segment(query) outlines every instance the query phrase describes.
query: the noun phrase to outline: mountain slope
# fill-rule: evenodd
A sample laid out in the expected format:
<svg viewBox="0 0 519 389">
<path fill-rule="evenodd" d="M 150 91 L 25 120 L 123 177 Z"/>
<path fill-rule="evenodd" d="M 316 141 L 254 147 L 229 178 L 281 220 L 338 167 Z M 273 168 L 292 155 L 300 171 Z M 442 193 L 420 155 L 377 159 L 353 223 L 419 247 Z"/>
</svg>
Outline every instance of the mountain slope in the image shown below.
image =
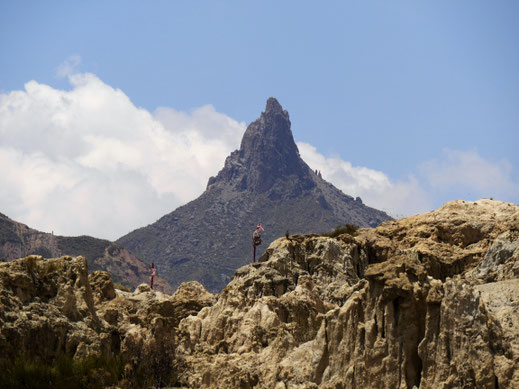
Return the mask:
<svg viewBox="0 0 519 389">
<path fill-rule="evenodd" d="M 273 98 L 269 98 L 265 110 L 258 119 L 249 125 L 243 137 L 240 148 L 229 155 L 222 170 L 216 176 L 209 179 L 206 191 L 197 199 L 179 208 L 152 224 L 134 231 L 117 240 L 141 257 L 158 264 L 162 275 L 175 287 L 184 281 L 195 280 L 202 282 L 209 291 L 217 291 L 224 287 L 234 270 L 252 260 L 251 232 L 259 221 L 264 226 L 263 241 L 260 251 L 288 230 L 292 233 L 324 232 L 332 229 L 339 224 L 349 223 L 362 227 L 372 227 L 390 218 L 386 213 L 364 206 L 361 201 L 343 193 L 311 170 L 301 158 L 291 132 L 288 112 Z"/>
<path fill-rule="evenodd" d="M 109 272 L 115 281 L 134 287 L 144 282 L 148 282 L 149 274 L 149 265 L 142 261 L 120 244 L 87 236 L 71 237 L 57 236 L 35 230 L 15 221 L 0 213 L 0 260 L 10 260 L 30 255 L 40 255 L 46 258 L 56 257 L 65 255 L 85 257 L 88 263 L 89 271 L 104 270 Z M 171 293 L 174 289 L 161 277 L 155 284 L 158 289 Z"/>
</svg>

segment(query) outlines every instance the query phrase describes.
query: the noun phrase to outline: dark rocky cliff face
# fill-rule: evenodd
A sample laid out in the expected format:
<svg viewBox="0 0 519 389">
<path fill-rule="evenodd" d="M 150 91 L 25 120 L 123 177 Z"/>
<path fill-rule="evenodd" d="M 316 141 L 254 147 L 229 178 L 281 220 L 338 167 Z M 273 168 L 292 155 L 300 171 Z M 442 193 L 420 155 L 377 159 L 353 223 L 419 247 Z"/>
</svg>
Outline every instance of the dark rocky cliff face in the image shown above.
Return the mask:
<svg viewBox="0 0 519 389">
<path fill-rule="evenodd" d="M 272 189 L 278 180 L 289 177 L 297 181 L 301 190 L 313 188 L 315 184 L 311 178 L 308 167 L 300 157 L 290 129 L 290 122 L 288 112 L 282 108 L 276 99 L 269 97 L 265 110 L 258 119 L 249 125 L 243 137 L 240 149 L 232 153 L 227 159 L 224 167 L 215 179 L 211 179 L 209 184 L 218 183 L 231 186 L 238 191 L 246 190 L 256 193 L 265 193 Z"/>
<path fill-rule="evenodd" d="M 209 179 L 206 191 L 197 199 L 164 216 L 154 224 L 134 231 L 118 240 L 143 259 L 157 263 L 162 276 L 175 287 L 184 281 L 196 280 L 202 283 L 211 292 L 219 291 L 225 286 L 234 270 L 252 260 L 251 234 L 256 224 L 260 221 L 265 228 L 261 250 L 288 230 L 292 233 L 328 232 L 340 224 L 348 223 L 363 227 L 373 227 L 390 218 L 386 213 L 368 207 L 342 192 L 313 172 L 301 158 L 293 137 L 288 113 L 275 98 L 269 98 L 265 110 L 258 119 L 249 125 L 243 137 L 240 148 L 229 155 L 222 170 L 216 176 Z"/>
</svg>

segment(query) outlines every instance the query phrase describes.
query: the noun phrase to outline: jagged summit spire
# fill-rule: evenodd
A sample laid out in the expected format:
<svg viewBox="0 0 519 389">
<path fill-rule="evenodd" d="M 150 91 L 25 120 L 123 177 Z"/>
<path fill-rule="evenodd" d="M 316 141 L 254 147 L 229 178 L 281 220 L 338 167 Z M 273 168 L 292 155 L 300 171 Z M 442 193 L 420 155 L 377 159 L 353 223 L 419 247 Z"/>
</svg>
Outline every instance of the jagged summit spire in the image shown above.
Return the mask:
<svg viewBox="0 0 519 389">
<path fill-rule="evenodd" d="M 288 113 L 273 96 L 267 100 L 265 110 L 258 119 L 249 125 L 242 139 L 240 150 L 240 157 L 245 158 L 250 157 L 252 152 L 259 151 L 269 152 L 272 149 L 291 149 L 285 151 L 298 154 L 297 146 L 295 144 L 291 130 L 291 125 Z"/>
<path fill-rule="evenodd" d="M 283 111 L 282 107 L 276 98 L 272 97 L 271 97 L 267 99 L 265 113 L 275 113 L 280 112 L 278 113 L 283 113 Z"/>
<path fill-rule="evenodd" d="M 234 152 L 227 158 L 224 169 L 221 170 L 217 177 L 209 179 L 208 186 L 217 181 L 237 184 L 240 189 L 262 192 L 268 191 L 277 180 L 292 176 L 296 176 L 303 181 L 305 187 L 312 184 L 308 171 L 308 167 L 302 160 L 292 134 L 289 114 L 273 96 L 267 99 L 265 110 L 260 117 L 249 125 L 243 136 L 240 149 Z"/>
<path fill-rule="evenodd" d="M 201 280 L 209 290 L 220 291 L 225 285 L 225 278 L 251 258 L 251 232 L 260 220 L 265 227 L 262 250 L 288 230 L 294 233 L 329 231 L 339 224 L 348 223 L 364 227 L 389 219 L 384 213 L 368 208 L 325 181 L 310 169 L 300 157 L 291 130 L 289 116 L 276 99 L 270 98 L 266 103 L 265 110 L 248 126 L 239 149 L 232 152 L 226 159 L 225 164 L 216 177 L 210 177 L 207 188 L 201 196 L 158 220 L 153 224 L 135 231 L 122 238 L 120 242 L 127 245 L 139 255 L 163 269 L 161 275 L 175 286 L 187 280 Z"/>
</svg>

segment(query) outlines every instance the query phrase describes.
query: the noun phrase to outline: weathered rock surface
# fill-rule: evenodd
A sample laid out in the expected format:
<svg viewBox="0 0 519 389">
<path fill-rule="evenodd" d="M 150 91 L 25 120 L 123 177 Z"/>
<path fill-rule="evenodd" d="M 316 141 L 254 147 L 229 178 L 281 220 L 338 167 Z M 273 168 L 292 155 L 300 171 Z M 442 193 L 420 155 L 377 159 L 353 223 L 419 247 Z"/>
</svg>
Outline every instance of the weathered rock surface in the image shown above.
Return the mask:
<svg viewBox="0 0 519 389">
<path fill-rule="evenodd" d="M 359 229 L 354 237 L 346 234 L 333 238 L 315 235 L 295 235 L 275 240 L 258 262 L 238 268 L 231 281 L 218 296 L 210 294 L 197 282 L 183 283 L 172 296 L 151 289 L 143 283 L 132 293 L 114 289 L 109 273 L 99 271 L 88 275 L 86 259 L 68 257 L 49 259 L 33 256 L 0 265 L 0 364 L 23 353 L 51 360 L 64 353 L 80 358 L 93 353 L 136 356 L 129 365 L 144 361 L 142 355 L 163 359 L 157 366 L 165 366 L 177 373 L 180 386 L 192 388 L 452 388 L 519 388 L 519 205 L 480 199 L 476 202 L 453 201 L 433 212 L 401 220 L 386 222 L 374 229 Z"/>
<path fill-rule="evenodd" d="M 137 355 L 147 348 L 170 352 L 174 351 L 175 330 L 180 320 L 191 314 L 196 314 L 202 307 L 214 303 L 215 297 L 207 292 L 200 284 L 192 283 L 182 285 L 173 296 L 149 288 L 148 284 L 142 284 L 132 293 L 120 291 L 114 288 L 110 275 L 103 271 L 96 271 L 88 276 L 87 261 L 82 257 L 67 257 L 47 259 L 37 255 L 0 264 L 0 367 L 7 361 L 20 357 L 52 361 L 65 354 L 80 359 L 92 354 L 99 355 Z M 157 348 L 156 343 L 172 345 L 168 350 Z"/>
<path fill-rule="evenodd" d="M 475 202 L 453 201 L 433 212 L 397 221 L 387 222 L 374 229 L 359 230 L 357 236 L 342 235 L 336 239 L 308 235 L 277 239 L 268 249 L 260 262 L 239 269 L 214 305 L 202 309 L 197 316 L 189 316 L 180 323 L 178 354 L 185 366 L 180 378 L 189 387 L 230 388 L 519 388 L 519 301 L 518 254 L 519 206 L 488 200 Z"/>
<path fill-rule="evenodd" d="M 102 325 L 96 313 L 92 292 L 88 279 L 86 261 L 82 258 L 66 258 L 45 260 L 41 257 L 31 256 L 24 259 L 19 259 L 8 263 L 0 264 L 0 305 L 0 339 L 1 359 L 8 358 L 21 354 L 38 356 L 45 360 L 56 358 L 61 354 L 66 353 L 81 357 L 98 350 L 107 345 L 98 334 Z"/>
</svg>

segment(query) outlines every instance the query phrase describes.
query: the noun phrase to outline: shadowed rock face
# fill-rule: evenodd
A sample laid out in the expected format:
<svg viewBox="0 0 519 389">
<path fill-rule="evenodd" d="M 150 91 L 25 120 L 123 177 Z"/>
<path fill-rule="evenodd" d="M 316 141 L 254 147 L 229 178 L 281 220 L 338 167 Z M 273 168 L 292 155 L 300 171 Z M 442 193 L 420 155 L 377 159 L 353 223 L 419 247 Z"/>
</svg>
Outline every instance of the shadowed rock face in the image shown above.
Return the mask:
<svg viewBox="0 0 519 389">
<path fill-rule="evenodd" d="M 291 124 L 287 110 L 283 110 L 277 99 L 269 98 L 265 110 L 258 119 L 249 125 L 243 137 L 240 149 L 229 156 L 224 168 L 211 183 L 222 183 L 233 186 L 238 190 L 246 190 L 259 193 L 264 193 L 271 189 L 277 180 L 284 177 L 293 177 L 300 181 L 301 189 L 311 189 L 316 185 L 311 178 L 308 167 L 301 159 L 290 128 Z"/>
<path fill-rule="evenodd" d="M 368 207 L 348 196 L 320 177 L 301 159 L 291 131 L 289 116 L 276 99 L 269 97 L 265 110 L 258 119 L 249 125 L 243 137 L 240 148 L 228 156 L 222 169 L 217 176 L 209 179 L 206 191 L 197 199 L 181 207 L 149 226 L 136 230 L 118 240 L 144 260 L 155 262 L 166 279 L 174 286 L 189 280 L 197 280 L 211 291 L 217 292 L 225 286 L 234 270 L 252 260 L 251 234 L 257 223 L 261 222 L 265 229 L 262 237 L 265 247 L 288 230 L 292 233 L 324 232 L 332 230 L 339 224 L 348 223 L 363 227 L 376 226 L 382 221 L 391 219 L 385 213 Z"/>
</svg>

